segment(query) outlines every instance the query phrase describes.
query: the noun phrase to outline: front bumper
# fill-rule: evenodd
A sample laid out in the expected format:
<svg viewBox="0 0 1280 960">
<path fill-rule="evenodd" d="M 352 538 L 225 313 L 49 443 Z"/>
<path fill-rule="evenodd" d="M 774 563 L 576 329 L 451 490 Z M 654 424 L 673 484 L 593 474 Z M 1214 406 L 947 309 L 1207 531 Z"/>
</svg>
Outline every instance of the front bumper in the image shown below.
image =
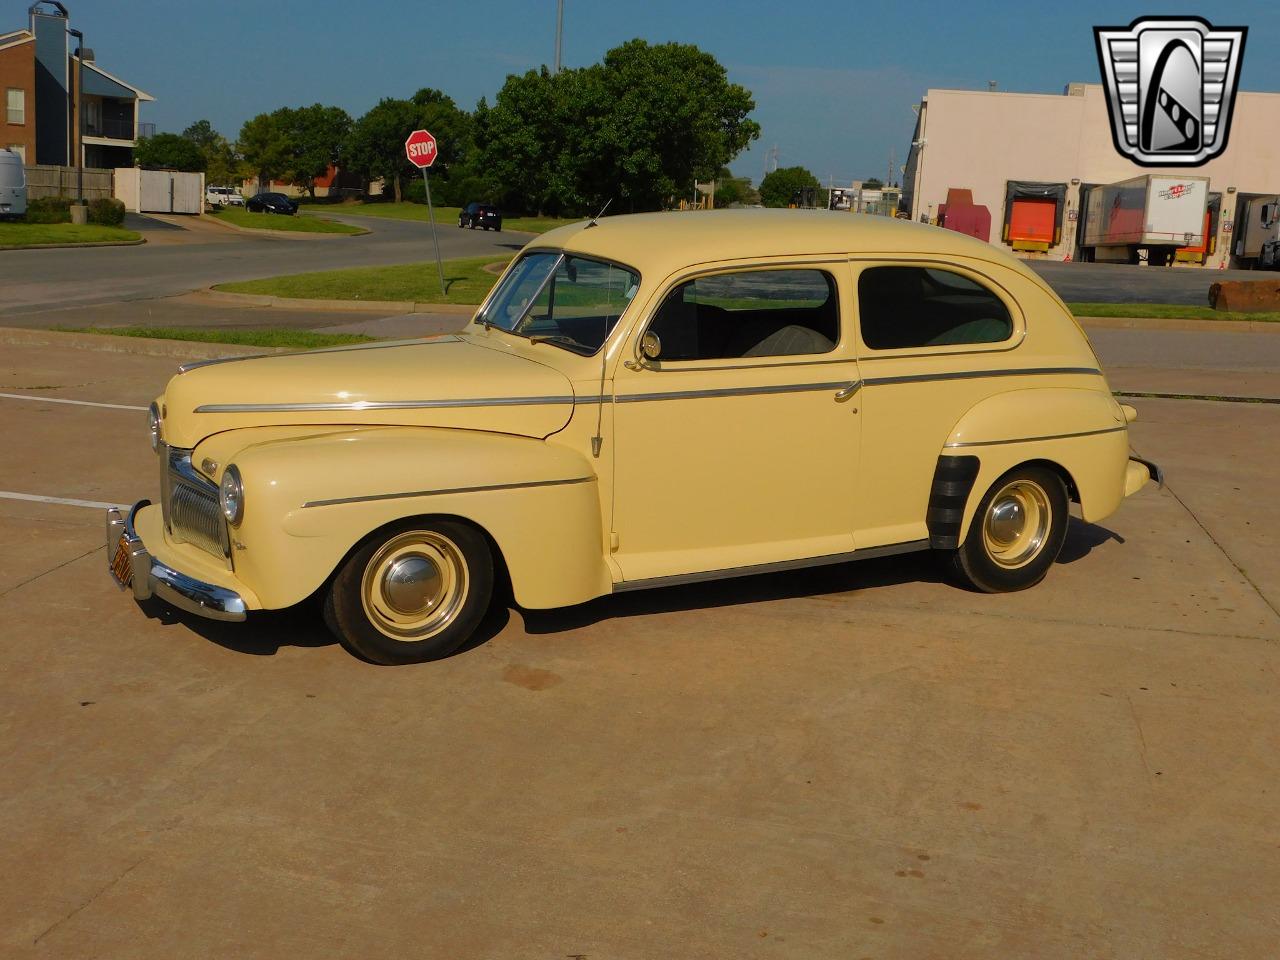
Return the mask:
<svg viewBox="0 0 1280 960">
<path fill-rule="evenodd" d="M 152 557 L 134 528 L 134 518 L 139 510 L 151 504 L 145 500 L 137 503 L 123 517 L 118 509 L 112 508 L 107 511 L 105 531 L 109 572 L 121 589 L 131 589 L 135 598 L 140 601 L 156 596 L 178 609 L 210 619 L 226 621 L 244 621 L 247 608 L 242 597 L 234 591 L 198 580 L 168 566 Z"/>
</svg>

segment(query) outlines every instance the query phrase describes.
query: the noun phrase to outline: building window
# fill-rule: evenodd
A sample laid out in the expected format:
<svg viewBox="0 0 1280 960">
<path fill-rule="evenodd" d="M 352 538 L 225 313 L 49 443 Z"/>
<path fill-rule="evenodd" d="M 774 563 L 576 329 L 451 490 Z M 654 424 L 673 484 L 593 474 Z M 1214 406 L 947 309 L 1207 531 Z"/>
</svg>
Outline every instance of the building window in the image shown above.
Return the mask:
<svg viewBox="0 0 1280 960">
<path fill-rule="evenodd" d="M 25 91 L 20 88 L 8 88 L 6 93 L 7 119 L 8 124 L 25 124 Z"/>
<path fill-rule="evenodd" d="M 860 274 L 858 285 L 862 338 L 868 347 L 875 350 L 998 343 L 1012 336 L 1013 324 L 1008 310 L 998 296 L 980 284 L 964 276 L 942 269 L 904 265 L 867 268 Z"/>
<path fill-rule="evenodd" d="M 20 157 L 25 166 L 26 161 L 26 149 L 25 144 L 9 144 L 7 149 Z"/>
</svg>

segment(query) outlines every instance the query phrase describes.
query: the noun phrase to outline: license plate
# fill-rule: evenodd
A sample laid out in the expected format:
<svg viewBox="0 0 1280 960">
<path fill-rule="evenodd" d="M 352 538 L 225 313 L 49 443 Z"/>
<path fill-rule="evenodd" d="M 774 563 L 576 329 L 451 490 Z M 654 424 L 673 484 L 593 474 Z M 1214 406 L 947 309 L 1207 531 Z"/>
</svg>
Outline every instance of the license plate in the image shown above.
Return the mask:
<svg viewBox="0 0 1280 960">
<path fill-rule="evenodd" d="M 114 577 L 122 587 L 128 587 L 131 583 L 133 576 L 131 565 L 131 557 L 127 538 L 123 533 L 118 542 L 111 564 L 111 571 Z"/>
</svg>

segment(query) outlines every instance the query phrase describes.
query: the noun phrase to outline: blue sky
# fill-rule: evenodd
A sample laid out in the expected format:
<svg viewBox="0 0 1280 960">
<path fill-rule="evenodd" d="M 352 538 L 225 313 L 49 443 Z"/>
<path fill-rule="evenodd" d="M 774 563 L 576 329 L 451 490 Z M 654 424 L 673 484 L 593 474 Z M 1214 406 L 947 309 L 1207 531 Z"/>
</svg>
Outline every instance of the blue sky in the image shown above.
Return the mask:
<svg viewBox="0 0 1280 960">
<path fill-rule="evenodd" d="M 735 172 L 759 180 L 775 143 L 780 165 L 803 164 L 825 181 L 886 175 L 891 148 L 903 163 L 914 121 L 911 107 L 930 86 L 984 89 L 990 79 L 1006 90 L 1059 93 L 1069 80 L 1098 81 L 1091 27 L 1126 23 L 1140 15 L 1198 13 L 1216 24 L 1249 26 L 1241 89 L 1280 91 L 1280 7 L 1275 3 L 1218 2 L 1182 8 L 1084 0 L 1061 2 L 807 2 L 690 0 L 565 0 L 564 63 L 572 67 L 597 61 L 606 50 L 632 37 L 693 43 L 713 54 L 755 97 L 763 137 L 731 165 Z M 243 120 L 263 110 L 319 102 L 337 104 L 357 116 L 383 96 L 406 96 L 424 85 L 443 89 L 468 109 L 483 95 L 491 100 L 507 76 L 553 60 L 555 0 L 417 0 L 372 4 L 340 0 L 229 0 L 199 4 L 174 0 L 63 0 L 105 69 L 151 93 L 158 101 L 145 107 L 143 117 L 174 133 L 203 116 L 233 140 Z M 0 32 L 26 25 L 27 0 L 1 0 Z"/>
</svg>

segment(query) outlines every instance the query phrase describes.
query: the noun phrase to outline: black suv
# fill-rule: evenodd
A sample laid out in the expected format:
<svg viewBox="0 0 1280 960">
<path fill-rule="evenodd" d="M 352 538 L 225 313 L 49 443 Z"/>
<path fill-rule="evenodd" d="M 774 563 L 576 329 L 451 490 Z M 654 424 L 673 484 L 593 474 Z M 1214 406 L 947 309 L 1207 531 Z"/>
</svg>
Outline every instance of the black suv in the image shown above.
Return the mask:
<svg viewBox="0 0 1280 960">
<path fill-rule="evenodd" d="M 258 212 L 291 215 L 296 214 L 298 207 L 297 203 L 283 194 L 271 192 L 257 194 L 246 202 L 246 209 L 251 212 Z"/>
<path fill-rule="evenodd" d="M 460 212 L 458 228 L 469 227 L 474 230 L 478 225 L 486 231 L 492 229 L 500 232 L 502 228 L 502 215 L 496 207 L 490 204 L 471 202 Z"/>
</svg>

